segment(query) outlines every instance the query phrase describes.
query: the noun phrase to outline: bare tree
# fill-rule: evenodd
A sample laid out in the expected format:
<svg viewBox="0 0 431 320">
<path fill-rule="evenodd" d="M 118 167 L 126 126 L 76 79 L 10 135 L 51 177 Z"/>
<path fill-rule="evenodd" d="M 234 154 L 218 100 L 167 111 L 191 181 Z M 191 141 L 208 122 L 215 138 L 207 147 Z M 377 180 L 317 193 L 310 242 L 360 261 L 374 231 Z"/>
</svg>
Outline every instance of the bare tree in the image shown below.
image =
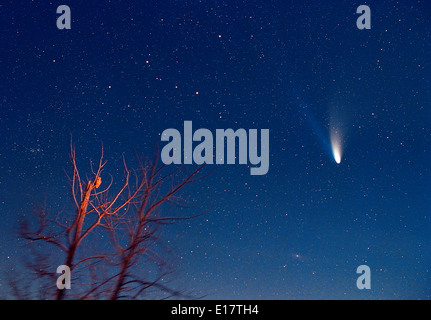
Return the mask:
<svg viewBox="0 0 431 320">
<path fill-rule="evenodd" d="M 37 222 L 37 230 L 31 230 L 30 222 L 26 220 L 22 223 L 20 231 L 22 237 L 31 243 L 40 242 L 54 247 L 55 251 L 31 248 L 32 255 L 25 267 L 32 269 L 37 279 L 44 279 L 42 291 L 46 298 L 64 299 L 67 291 L 56 289 L 56 268 L 47 261 L 63 259 L 63 264 L 69 266 L 73 276 L 73 283 L 80 288 L 67 296 L 71 298 L 82 299 L 118 299 L 122 298 L 135 299 L 140 298 L 147 289 L 154 288 L 170 295 L 180 295 L 179 291 L 169 288 L 163 281 L 171 271 L 166 259 L 152 248 L 159 242 L 158 233 L 159 227 L 178 219 L 188 219 L 194 217 L 162 216 L 162 205 L 167 202 L 175 202 L 178 192 L 188 184 L 203 177 L 198 177 L 202 166 L 187 174 L 183 174 L 183 168 L 179 167 L 165 174 L 169 166 L 158 165 L 158 156 L 151 162 L 140 161 L 137 169 L 129 170 L 123 157 L 124 180 L 118 191 L 112 194 L 114 180 L 112 176 L 109 185 L 102 189 L 102 173 L 106 164 L 103 153 L 103 148 L 96 170 L 91 164 L 91 175 L 89 179 L 82 179 L 76 160 L 75 149 L 71 143 L 71 160 L 73 173 L 70 178 L 72 199 L 75 207 L 74 213 L 70 215 L 60 214 L 50 219 L 45 206 L 36 210 Z M 17 280 L 11 280 L 10 284 L 16 298 L 29 298 L 23 293 Z M 147 271 L 153 270 L 154 266 L 159 271 L 157 276 L 151 277 L 141 272 L 147 267 Z M 56 292 L 51 296 L 46 296 L 48 289 Z"/>
<path fill-rule="evenodd" d="M 149 171 L 144 173 L 145 186 L 138 202 L 138 206 L 134 210 L 136 213 L 118 224 L 109 220 L 108 226 L 113 244 L 113 246 L 117 251 L 117 255 L 119 258 L 120 272 L 116 278 L 114 287 L 110 296 L 111 300 L 127 297 L 128 298 L 136 299 L 147 289 L 154 286 L 162 290 L 171 295 L 179 295 L 179 292 L 171 290 L 171 289 L 162 285 L 159 281 L 166 275 L 166 271 L 161 273 L 154 279 L 150 281 L 141 279 L 141 277 L 133 274 L 132 270 L 142 258 L 149 258 L 155 260 L 162 266 L 166 266 L 166 261 L 151 250 L 151 246 L 158 238 L 155 236 L 158 224 L 179 219 L 188 219 L 183 217 L 178 218 L 172 217 L 161 217 L 159 208 L 162 204 L 170 199 L 182 188 L 187 184 L 197 180 L 196 176 L 203 167 L 198 168 L 179 182 L 172 185 L 161 197 L 159 191 L 161 184 L 169 178 L 173 177 L 176 171 L 171 172 L 165 176 L 160 176 L 159 171 L 156 170 L 156 161 Z M 118 240 L 117 233 L 123 224 L 128 228 L 126 246 L 122 246 Z M 194 216 L 188 218 L 194 218 Z"/>
</svg>

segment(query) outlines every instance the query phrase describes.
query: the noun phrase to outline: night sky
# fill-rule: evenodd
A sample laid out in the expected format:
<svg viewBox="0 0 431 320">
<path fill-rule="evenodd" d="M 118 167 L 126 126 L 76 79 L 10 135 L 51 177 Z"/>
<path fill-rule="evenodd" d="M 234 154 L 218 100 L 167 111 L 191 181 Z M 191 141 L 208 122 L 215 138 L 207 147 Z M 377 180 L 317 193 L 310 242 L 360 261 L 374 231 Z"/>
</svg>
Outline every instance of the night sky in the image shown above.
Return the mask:
<svg viewBox="0 0 431 320">
<path fill-rule="evenodd" d="M 431 295 L 431 170 L 431 105 L 431 4 L 429 0 L 382 0 L 357 2 L 336 0 L 304 1 L 76 1 L 2 1 L 0 5 L 0 138 L 0 295 L 7 296 L 7 275 L 14 272 L 25 249 L 16 236 L 17 223 L 38 204 L 44 203 L 54 211 L 72 205 L 66 173 L 70 173 L 69 150 L 71 135 L 76 146 L 78 163 L 87 172 L 90 159 L 98 160 L 102 142 L 108 164 L 105 172 L 121 176 L 122 154 L 131 161 L 137 151 L 152 157 L 164 129 L 172 128 L 182 131 L 184 121 L 192 120 L 194 129 L 270 129 L 270 168 L 266 175 L 252 176 L 247 165 L 208 165 L 205 169 L 209 176 L 187 187 L 183 192 L 197 205 L 210 208 L 203 216 L 174 224 L 163 230 L 162 239 L 174 249 L 178 267 L 177 283 L 210 299 L 429 299 Z M 371 6 L 372 30 L 358 30 L 356 8 L 362 4 Z M 372 290 L 358 290 L 356 268 L 364 263 L 371 268 Z M 71 30 L 58 30 L 56 8 L 63 4 L 70 5 L 72 20 Z M 341 133 L 342 161 L 337 165 L 331 152 L 330 131 L 334 124 Z"/>
</svg>

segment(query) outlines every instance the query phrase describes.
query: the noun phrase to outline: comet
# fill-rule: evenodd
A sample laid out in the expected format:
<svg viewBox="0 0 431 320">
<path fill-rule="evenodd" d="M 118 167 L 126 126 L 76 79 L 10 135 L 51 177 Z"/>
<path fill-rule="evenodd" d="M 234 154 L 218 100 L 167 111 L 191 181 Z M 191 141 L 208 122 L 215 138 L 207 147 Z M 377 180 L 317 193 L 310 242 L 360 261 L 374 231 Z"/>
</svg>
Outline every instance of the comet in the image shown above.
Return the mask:
<svg viewBox="0 0 431 320">
<path fill-rule="evenodd" d="M 347 118 L 346 113 L 342 105 L 334 104 L 329 107 L 329 126 L 322 126 L 322 123 L 316 118 L 312 109 L 312 106 L 302 99 L 297 88 L 293 85 L 292 98 L 297 106 L 301 117 L 304 121 L 312 130 L 321 143 L 320 144 L 321 148 L 329 158 L 333 158 L 337 164 L 341 164 L 343 153 L 343 145 L 345 142 L 345 136 L 347 128 L 346 123 Z"/>
<path fill-rule="evenodd" d="M 330 137 L 332 152 L 334 159 L 337 164 L 340 164 L 342 159 L 342 141 L 340 132 L 336 129 L 335 128 L 331 128 L 331 132 Z"/>
</svg>

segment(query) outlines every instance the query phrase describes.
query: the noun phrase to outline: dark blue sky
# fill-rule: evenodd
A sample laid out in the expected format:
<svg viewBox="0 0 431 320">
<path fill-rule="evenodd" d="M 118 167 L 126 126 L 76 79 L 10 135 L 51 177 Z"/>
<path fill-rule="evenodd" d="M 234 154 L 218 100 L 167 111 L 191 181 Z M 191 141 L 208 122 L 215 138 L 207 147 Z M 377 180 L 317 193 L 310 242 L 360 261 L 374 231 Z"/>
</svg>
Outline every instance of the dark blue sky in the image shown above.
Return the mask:
<svg viewBox="0 0 431 320">
<path fill-rule="evenodd" d="M 109 169 L 115 174 L 123 154 L 132 159 L 136 150 L 151 156 L 163 130 L 170 128 L 182 129 L 184 120 L 192 120 L 194 128 L 270 129 L 270 169 L 266 176 L 250 176 L 248 167 L 243 165 L 218 165 L 211 176 L 187 188 L 186 192 L 196 203 L 209 204 L 211 209 L 202 217 L 168 227 L 162 237 L 176 249 L 180 268 L 179 279 L 186 287 L 215 299 L 287 299 L 302 298 L 429 299 L 431 294 L 430 148 L 431 4 L 427 1 L 277 1 L 112 1 L 3 1 L 0 7 L 0 138 L 0 262 L 0 293 L 6 285 L 5 273 L 13 272 L 23 250 L 17 242 L 15 231 L 19 217 L 30 212 L 34 205 L 45 201 L 54 210 L 70 204 L 67 176 L 70 133 L 76 145 L 79 164 L 85 167 L 90 159 L 97 159 L 103 141 Z M 328 151 L 330 124 L 333 117 L 343 131 L 343 159 L 338 166 Z M 372 272 L 372 290 L 360 292 L 356 287 L 356 267 L 368 264 Z M 56 7 L 62 4 L 70 5 L 72 15 L 72 30 L 58 30 L 56 26 Z M 361 4 L 369 4 L 372 14 L 372 30 L 356 29 L 356 8 Z"/>
</svg>

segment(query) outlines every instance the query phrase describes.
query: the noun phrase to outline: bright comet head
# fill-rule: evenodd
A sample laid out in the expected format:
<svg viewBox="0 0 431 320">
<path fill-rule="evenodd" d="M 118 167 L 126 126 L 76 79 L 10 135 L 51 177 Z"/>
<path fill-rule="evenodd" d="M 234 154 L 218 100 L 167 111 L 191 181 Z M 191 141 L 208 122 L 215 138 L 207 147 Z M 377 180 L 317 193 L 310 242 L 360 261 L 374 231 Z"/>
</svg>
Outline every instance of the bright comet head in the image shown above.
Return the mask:
<svg viewBox="0 0 431 320">
<path fill-rule="evenodd" d="M 337 164 L 340 164 L 341 160 L 341 154 L 339 149 L 337 148 L 333 148 L 333 152 L 334 158 Z"/>
<path fill-rule="evenodd" d="M 331 146 L 334 159 L 338 165 L 339 164 L 341 163 L 342 155 L 341 137 L 338 131 L 336 130 L 331 130 Z"/>
<path fill-rule="evenodd" d="M 345 135 L 345 131 L 347 127 L 346 122 L 346 115 L 343 110 L 343 107 L 338 105 L 333 105 L 330 112 L 329 132 L 331 149 L 332 149 L 332 154 L 334 159 L 337 164 L 340 164 L 343 156 L 343 150 L 345 139 L 344 140 Z"/>
</svg>

